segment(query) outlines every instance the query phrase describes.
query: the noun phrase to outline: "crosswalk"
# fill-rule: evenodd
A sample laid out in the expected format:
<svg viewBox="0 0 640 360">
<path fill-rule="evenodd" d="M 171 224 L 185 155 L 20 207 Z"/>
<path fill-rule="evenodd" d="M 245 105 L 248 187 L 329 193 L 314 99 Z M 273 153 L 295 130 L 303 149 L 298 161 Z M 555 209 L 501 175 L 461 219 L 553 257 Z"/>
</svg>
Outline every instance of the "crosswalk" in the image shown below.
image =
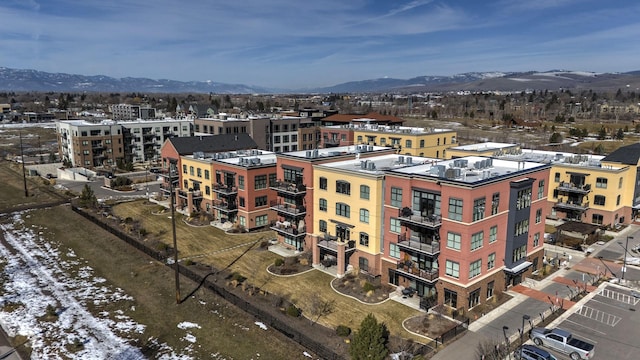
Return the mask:
<svg viewBox="0 0 640 360">
<path fill-rule="evenodd" d="M 617 291 L 611 290 L 607 288 L 603 288 L 598 294 L 599 295 L 616 301 L 635 306 L 640 302 L 640 299 L 624 293 Z"/>
<path fill-rule="evenodd" d="M 576 313 L 577 314 L 594 320 L 612 327 L 616 326 L 622 318 L 618 316 L 611 314 L 583 305 Z"/>
</svg>

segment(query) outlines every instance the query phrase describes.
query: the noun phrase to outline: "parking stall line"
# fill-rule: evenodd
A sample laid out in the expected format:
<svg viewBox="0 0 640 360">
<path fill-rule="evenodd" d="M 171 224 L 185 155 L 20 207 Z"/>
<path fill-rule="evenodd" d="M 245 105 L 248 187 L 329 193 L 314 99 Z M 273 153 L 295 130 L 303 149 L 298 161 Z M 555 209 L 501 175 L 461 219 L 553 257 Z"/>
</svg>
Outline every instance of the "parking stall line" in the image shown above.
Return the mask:
<svg viewBox="0 0 640 360">
<path fill-rule="evenodd" d="M 604 288 L 597 294 L 599 295 L 620 302 L 627 304 L 633 305 L 637 305 L 640 299 L 634 297 L 630 295 L 615 291 Z"/>
<path fill-rule="evenodd" d="M 574 313 L 590 319 L 594 320 L 612 327 L 616 326 L 620 322 L 622 318 L 618 316 L 595 309 L 588 306 L 582 306 L 579 310 Z"/>
</svg>

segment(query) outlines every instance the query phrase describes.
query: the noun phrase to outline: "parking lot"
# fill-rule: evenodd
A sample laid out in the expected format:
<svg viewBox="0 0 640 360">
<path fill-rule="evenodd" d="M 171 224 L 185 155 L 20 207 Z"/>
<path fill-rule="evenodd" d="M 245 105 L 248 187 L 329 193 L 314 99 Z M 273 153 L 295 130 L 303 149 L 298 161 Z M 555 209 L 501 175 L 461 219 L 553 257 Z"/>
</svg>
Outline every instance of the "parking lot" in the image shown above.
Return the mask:
<svg viewBox="0 0 640 360">
<path fill-rule="evenodd" d="M 614 284 L 606 284 L 598 289 L 593 297 L 581 305 L 577 304 L 570 310 L 571 314 L 558 320 L 559 324 L 555 322 L 549 327 L 559 327 L 572 333 L 576 337 L 591 343 L 595 345 L 595 360 L 628 360 L 640 358 L 640 317 L 639 308 L 640 298 L 633 296 L 631 289 Z M 570 359 L 566 355 L 550 350 L 559 359 Z"/>
</svg>

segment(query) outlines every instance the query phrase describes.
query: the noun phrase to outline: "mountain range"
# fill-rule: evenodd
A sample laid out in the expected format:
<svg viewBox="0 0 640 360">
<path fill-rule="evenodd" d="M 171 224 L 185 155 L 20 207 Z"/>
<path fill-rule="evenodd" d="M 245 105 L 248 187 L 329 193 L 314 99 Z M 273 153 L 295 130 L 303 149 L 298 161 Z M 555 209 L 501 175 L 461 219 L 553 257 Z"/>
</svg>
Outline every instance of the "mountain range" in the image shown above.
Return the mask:
<svg viewBox="0 0 640 360">
<path fill-rule="evenodd" d="M 279 89 L 240 84 L 228 84 L 209 81 L 180 81 L 164 79 L 135 78 L 131 77 L 117 78 L 101 75 L 90 76 L 73 74 L 44 72 L 35 70 L 0 67 L 0 90 L 6 91 L 77 92 L 134 92 L 157 93 L 208 93 L 241 94 L 300 93 L 381 93 L 385 92 L 406 93 L 464 91 L 514 91 L 537 90 L 556 90 L 560 89 L 575 90 L 614 91 L 625 88 L 636 92 L 640 88 L 640 71 L 620 73 L 602 73 L 562 70 L 518 72 L 472 72 L 446 76 L 421 76 L 408 79 L 385 78 L 347 82 L 328 87 L 300 89 Z"/>
</svg>

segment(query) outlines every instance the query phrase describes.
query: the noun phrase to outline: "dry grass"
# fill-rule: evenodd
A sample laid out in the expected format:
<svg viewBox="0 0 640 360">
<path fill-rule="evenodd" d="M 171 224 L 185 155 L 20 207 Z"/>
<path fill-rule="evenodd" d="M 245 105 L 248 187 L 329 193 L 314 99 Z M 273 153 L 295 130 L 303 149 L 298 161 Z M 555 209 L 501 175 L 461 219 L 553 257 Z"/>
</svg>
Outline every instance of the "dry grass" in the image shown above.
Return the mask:
<svg viewBox="0 0 640 360">
<path fill-rule="evenodd" d="M 51 209 L 32 211 L 26 222 L 27 227 L 33 225 L 44 227 L 49 238 L 61 243 L 61 249 L 71 248 L 93 268 L 96 276 L 107 278 L 108 283 L 121 288 L 136 300 L 132 302 L 125 302 L 123 307 L 109 310 L 119 310 L 136 321 L 146 325 L 144 334 L 133 334 L 136 338 L 135 344 L 141 348 L 150 359 L 156 356 L 154 346 L 148 342 L 149 337 L 157 338 L 159 343 L 166 343 L 174 349 L 183 349 L 191 343 L 183 341 L 186 331 L 176 328 L 179 323 L 186 321 L 201 325 L 200 329 L 195 328 L 188 330 L 199 340 L 193 348 L 192 358 L 227 358 L 247 359 L 259 357 L 267 359 L 302 358 L 304 349 L 296 345 L 274 330 L 263 331 L 254 324 L 255 318 L 246 314 L 206 290 L 199 290 L 191 297 L 177 306 L 173 271 L 161 263 L 149 259 L 120 240 L 71 211 L 68 206 Z M 182 297 L 195 289 L 196 285 L 182 277 L 180 293 Z"/>
<path fill-rule="evenodd" d="M 26 177 L 27 185 L 28 197 L 25 197 L 23 174 L 21 164 L 12 163 L 5 161 L 0 161 L 0 195 L 0 210 L 9 209 L 19 206 L 51 202 L 60 200 L 60 198 L 52 194 L 52 190 L 49 188 L 48 181 L 39 177 Z"/>
<path fill-rule="evenodd" d="M 266 269 L 280 256 L 259 248 L 260 239 L 269 239 L 275 235 L 271 232 L 253 234 L 231 235 L 213 227 L 190 227 L 181 220 L 183 215 L 177 215 L 176 228 L 180 258 L 189 258 L 202 263 L 211 265 L 219 269 L 227 268 L 246 277 L 249 283 L 269 292 L 290 300 L 303 310 L 303 314 L 310 314 L 310 298 L 316 296 L 324 300 L 334 300 L 336 305 L 334 314 L 320 318 L 319 323 L 332 328 L 342 324 L 356 330 L 360 323 L 368 313 L 373 313 L 379 321 L 386 323 L 392 334 L 408 337 L 413 337 L 402 328 L 402 320 L 421 313 L 394 301 L 389 301 L 375 305 L 366 305 L 337 293 L 331 288 L 330 283 L 333 277 L 316 270 L 291 277 L 278 277 L 269 274 Z M 136 201 L 113 206 L 113 213 L 122 218 L 130 217 L 140 221 L 143 227 L 153 234 L 162 233 L 162 241 L 168 244 L 172 243 L 171 222 L 167 214 L 160 216 L 151 214 L 157 207 L 142 205 L 142 201 Z M 252 243 L 257 241 L 258 243 L 252 247 Z M 425 339 L 413 338 L 418 341 Z"/>
</svg>

